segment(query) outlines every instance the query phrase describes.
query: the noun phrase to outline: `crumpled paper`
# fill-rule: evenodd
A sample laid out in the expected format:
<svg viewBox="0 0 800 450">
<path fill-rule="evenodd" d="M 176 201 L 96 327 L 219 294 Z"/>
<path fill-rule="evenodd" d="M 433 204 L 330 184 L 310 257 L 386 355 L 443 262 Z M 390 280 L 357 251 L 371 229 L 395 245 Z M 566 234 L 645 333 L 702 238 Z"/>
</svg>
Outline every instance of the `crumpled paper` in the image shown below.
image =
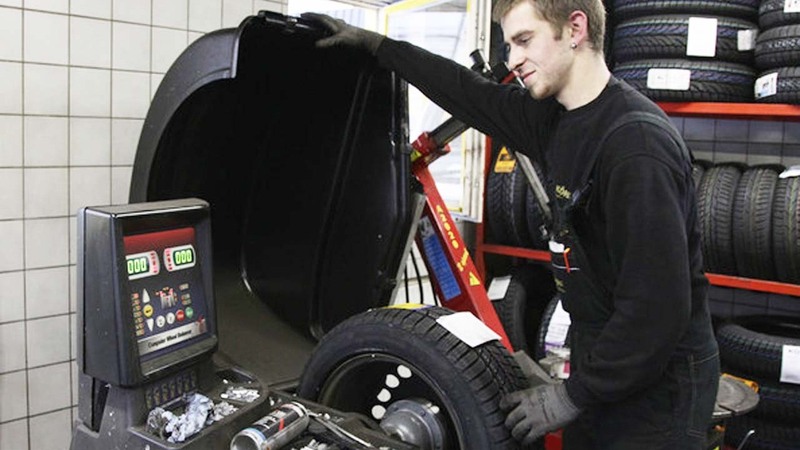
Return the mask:
<svg viewBox="0 0 800 450">
<path fill-rule="evenodd" d="M 177 415 L 161 407 L 157 407 L 150 411 L 147 420 L 147 431 L 156 434 L 172 443 L 184 442 L 188 438 L 202 430 L 206 426 L 238 410 L 227 402 L 222 402 L 216 405 L 207 397 L 201 394 L 196 393 L 183 397 L 186 404 L 183 414 Z"/>
</svg>

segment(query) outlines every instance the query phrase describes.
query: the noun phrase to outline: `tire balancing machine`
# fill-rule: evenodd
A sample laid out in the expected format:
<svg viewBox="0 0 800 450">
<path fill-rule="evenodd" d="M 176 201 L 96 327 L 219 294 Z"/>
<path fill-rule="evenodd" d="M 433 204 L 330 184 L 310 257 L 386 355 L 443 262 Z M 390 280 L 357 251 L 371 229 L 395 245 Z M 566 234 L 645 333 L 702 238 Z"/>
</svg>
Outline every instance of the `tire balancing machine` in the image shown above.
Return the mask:
<svg viewBox="0 0 800 450">
<path fill-rule="evenodd" d="M 218 343 L 212 277 L 210 217 L 208 203 L 199 199 L 183 199 L 117 206 L 81 209 L 78 214 L 78 326 L 79 418 L 74 426 L 71 450 L 144 449 L 227 449 L 233 436 L 269 411 L 266 388 L 250 374 L 238 368 L 217 368 L 211 359 Z M 159 407 L 178 416 L 185 412 L 187 397 L 198 393 L 217 403 L 231 385 L 259 395 L 254 401 L 233 404 L 235 411 L 176 443 L 147 425 L 149 413 Z"/>
</svg>

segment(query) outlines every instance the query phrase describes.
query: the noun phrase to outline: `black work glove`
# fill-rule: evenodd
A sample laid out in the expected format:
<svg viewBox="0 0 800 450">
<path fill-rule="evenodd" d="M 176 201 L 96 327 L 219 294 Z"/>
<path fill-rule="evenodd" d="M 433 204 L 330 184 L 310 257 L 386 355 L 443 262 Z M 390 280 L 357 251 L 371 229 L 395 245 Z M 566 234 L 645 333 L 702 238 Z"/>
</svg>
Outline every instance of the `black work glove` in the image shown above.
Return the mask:
<svg viewBox="0 0 800 450">
<path fill-rule="evenodd" d="M 500 401 L 500 407 L 508 413 L 504 423 L 514 437 L 524 445 L 529 445 L 546 433 L 560 428 L 572 421 L 579 415 L 580 411 L 572 402 L 563 383 L 556 384 L 545 384 L 508 394 Z"/>
<path fill-rule="evenodd" d="M 316 45 L 323 48 L 337 46 L 347 46 L 364 49 L 372 55 L 376 54 L 379 47 L 385 36 L 380 34 L 347 24 L 344 20 L 334 18 L 324 14 L 310 12 L 301 14 L 302 18 L 314 21 L 321 24 L 332 35 L 318 40 Z"/>
</svg>

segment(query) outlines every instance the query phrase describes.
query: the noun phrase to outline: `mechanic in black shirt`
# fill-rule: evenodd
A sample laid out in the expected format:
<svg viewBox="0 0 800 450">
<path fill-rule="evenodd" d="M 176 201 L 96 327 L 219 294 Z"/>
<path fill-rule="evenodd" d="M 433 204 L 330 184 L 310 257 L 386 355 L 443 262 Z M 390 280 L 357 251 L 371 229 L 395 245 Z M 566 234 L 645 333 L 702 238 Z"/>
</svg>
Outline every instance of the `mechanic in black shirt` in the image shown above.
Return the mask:
<svg viewBox="0 0 800 450">
<path fill-rule="evenodd" d="M 362 48 L 376 56 L 380 65 L 397 73 L 459 120 L 530 156 L 543 167 L 555 209 L 550 246 L 554 276 L 565 310 L 570 313 L 571 376 L 563 383 L 541 385 L 507 395 L 501 403 L 508 411 L 506 423 L 515 438 L 527 445 L 546 433 L 564 427 L 563 449 L 702 450 L 715 403 L 719 379 L 719 359 L 707 302 L 708 281 L 704 276 L 690 153 L 666 115 L 649 99 L 610 74 L 603 53 L 605 11 L 601 0 L 496 0 L 493 18 L 501 25 L 508 53 L 508 64 L 526 87 L 495 83 L 458 64 L 414 46 L 315 13 L 303 16 L 321 22 L 333 35 L 317 42 L 320 47 L 343 45 Z"/>
</svg>

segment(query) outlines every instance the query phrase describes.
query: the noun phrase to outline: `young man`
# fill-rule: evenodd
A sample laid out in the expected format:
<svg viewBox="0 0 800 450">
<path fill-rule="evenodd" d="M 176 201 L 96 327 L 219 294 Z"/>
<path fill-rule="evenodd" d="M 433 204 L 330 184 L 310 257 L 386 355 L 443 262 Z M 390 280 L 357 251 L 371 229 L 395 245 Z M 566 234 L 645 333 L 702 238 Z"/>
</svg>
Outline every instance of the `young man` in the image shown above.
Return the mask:
<svg viewBox="0 0 800 450">
<path fill-rule="evenodd" d="M 536 160 L 544 170 L 555 209 L 550 247 L 556 284 L 570 318 L 571 375 L 565 383 L 539 386 L 508 395 L 503 402 L 509 411 L 506 422 L 515 437 L 527 445 L 548 431 L 564 427 L 564 449 L 702 449 L 714 406 L 719 379 L 719 361 L 707 303 L 707 281 L 704 275 L 689 152 L 664 113 L 651 101 L 609 73 L 603 54 L 605 12 L 601 0 L 496 0 L 494 18 L 502 26 L 510 66 L 526 87 L 496 84 L 459 65 L 404 42 L 393 40 L 321 15 L 304 16 L 321 22 L 333 35 L 319 41 L 319 46 L 350 45 L 372 52 L 383 67 L 393 70 L 458 119 Z"/>
</svg>

